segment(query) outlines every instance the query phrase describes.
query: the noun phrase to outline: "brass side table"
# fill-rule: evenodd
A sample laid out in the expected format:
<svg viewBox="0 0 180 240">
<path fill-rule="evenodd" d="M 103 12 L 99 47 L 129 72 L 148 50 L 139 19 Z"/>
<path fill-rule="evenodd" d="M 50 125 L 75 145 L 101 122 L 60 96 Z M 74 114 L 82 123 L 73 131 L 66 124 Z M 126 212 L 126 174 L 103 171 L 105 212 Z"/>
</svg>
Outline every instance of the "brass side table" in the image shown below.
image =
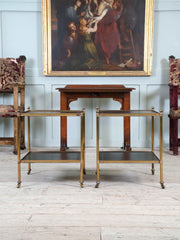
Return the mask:
<svg viewBox="0 0 180 240">
<path fill-rule="evenodd" d="M 128 111 L 122 110 L 100 110 L 97 107 L 96 112 L 96 116 L 97 138 L 97 148 L 96 152 L 97 158 L 97 178 L 96 187 L 99 187 L 100 181 L 100 164 L 103 163 L 151 163 L 152 165 L 152 174 L 154 175 L 155 170 L 154 168 L 154 164 L 159 162 L 160 166 L 160 182 L 161 186 L 163 189 L 165 188 L 163 178 L 163 167 L 162 146 L 162 119 L 163 115 L 162 111 L 158 112 L 154 111 L 154 109 L 150 110 L 132 110 Z M 102 117 L 140 117 L 138 116 L 145 117 L 151 117 L 151 124 L 152 144 L 151 151 L 100 151 L 99 148 L 99 118 Z M 160 121 L 160 134 L 160 158 L 158 158 L 154 152 L 154 117 L 159 117 Z"/>
<path fill-rule="evenodd" d="M 69 110 L 65 111 L 61 110 L 30 110 L 22 112 L 18 112 L 18 119 L 17 123 L 18 135 L 18 175 L 17 187 L 18 189 L 21 185 L 21 163 L 28 163 L 28 170 L 27 174 L 30 174 L 31 170 L 31 163 L 80 163 L 80 186 L 83 187 L 83 174 L 85 174 L 85 109 L 81 110 L 83 111 Z M 75 116 L 80 117 L 81 125 L 80 136 L 81 134 L 80 141 L 80 151 L 65 151 L 67 152 L 61 151 L 31 151 L 30 140 L 30 118 L 33 117 L 72 117 L 70 116 L 77 117 Z M 27 117 L 28 121 L 28 151 L 26 155 L 22 158 L 21 159 L 20 150 L 20 118 L 23 117 Z"/>
</svg>

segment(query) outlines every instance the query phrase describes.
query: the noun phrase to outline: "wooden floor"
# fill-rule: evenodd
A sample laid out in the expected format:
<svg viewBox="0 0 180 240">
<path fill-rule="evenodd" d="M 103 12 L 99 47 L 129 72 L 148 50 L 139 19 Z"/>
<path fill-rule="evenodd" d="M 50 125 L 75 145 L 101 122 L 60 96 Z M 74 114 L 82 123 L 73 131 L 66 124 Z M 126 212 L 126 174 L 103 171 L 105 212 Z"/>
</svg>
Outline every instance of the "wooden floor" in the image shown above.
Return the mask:
<svg viewBox="0 0 180 240">
<path fill-rule="evenodd" d="M 27 164 L 22 164 L 22 184 L 20 189 L 16 189 L 17 173 L 16 156 L 11 152 L 12 148 L 0 148 L 0 240 L 29 240 L 33 239 L 44 240 L 117 240 L 121 239 L 136 240 L 175 240 L 180 239 L 180 156 L 174 156 L 168 150 L 164 150 L 164 178 L 166 189 L 161 189 L 159 182 L 159 164 L 154 165 L 156 170 L 155 175 L 151 175 L 151 166 L 147 164 L 101 164 L 101 181 L 99 189 L 94 188 L 96 180 L 95 157 L 96 159 L 95 150 L 90 148 L 86 150 L 86 164 L 87 174 L 84 179 L 84 187 L 82 190 L 79 185 L 79 164 L 64 164 L 58 163 L 36 164 L 32 165 L 32 171 L 31 175 L 26 175 Z"/>
</svg>

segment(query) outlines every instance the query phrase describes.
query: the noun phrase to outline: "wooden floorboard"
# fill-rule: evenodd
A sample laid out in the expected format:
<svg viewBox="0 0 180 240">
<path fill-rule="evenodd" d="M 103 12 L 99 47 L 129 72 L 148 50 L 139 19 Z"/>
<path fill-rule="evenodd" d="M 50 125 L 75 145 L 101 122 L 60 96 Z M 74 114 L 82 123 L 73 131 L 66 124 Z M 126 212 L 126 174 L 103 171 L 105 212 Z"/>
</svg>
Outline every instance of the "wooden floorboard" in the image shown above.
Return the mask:
<svg viewBox="0 0 180 240">
<path fill-rule="evenodd" d="M 43 163 L 32 164 L 32 173 L 27 176 L 27 163 L 22 163 L 22 185 L 20 189 L 16 189 L 17 173 L 17 156 L 10 151 L 13 149 L 9 148 L 1 148 L 0 157 L 0 239 L 5 240 L 28 240 L 32 239 L 45 240 L 54 240 L 58 239 L 63 240 L 117 240 L 121 239 L 128 240 L 134 239 L 135 240 L 176 240 L 180 239 L 180 156 L 174 156 L 168 150 L 164 150 L 163 156 L 164 160 L 164 180 L 166 188 L 162 190 L 159 183 L 159 164 L 155 164 L 155 176 L 151 175 L 151 164 L 128 163 L 110 164 L 100 164 L 100 178 L 101 182 L 98 189 L 95 188 L 96 178 L 96 156 L 95 149 L 86 149 L 86 167 L 87 175 L 84 176 L 84 187 L 82 190 L 79 185 L 79 165 L 74 163 L 70 164 L 52 163 L 43 164 Z"/>
</svg>

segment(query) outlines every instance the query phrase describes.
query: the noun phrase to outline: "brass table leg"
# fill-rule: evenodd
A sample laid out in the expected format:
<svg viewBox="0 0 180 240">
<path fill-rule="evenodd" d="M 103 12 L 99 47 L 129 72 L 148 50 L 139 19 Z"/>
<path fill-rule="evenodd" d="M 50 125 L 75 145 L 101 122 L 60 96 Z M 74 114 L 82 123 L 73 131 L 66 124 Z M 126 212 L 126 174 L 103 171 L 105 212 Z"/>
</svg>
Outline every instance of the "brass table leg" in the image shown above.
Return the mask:
<svg viewBox="0 0 180 240">
<path fill-rule="evenodd" d="M 162 116 L 160 116 L 160 180 L 161 188 L 164 189 L 165 187 L 163 179 L 163 165 L 162 150 Z"/>
<path fill-rule="evenodd" d="M 151 140 L 152 144 L 151 149 L 154 154 L 154 116 L 152 116 L 151 121 Z M 155 172 L 154 163 L 152 163 L 152 167 L 151 170 L 153 176 Z M 152 112 L 154 109 L 154 107 L 152 107 Z"/>
<path fill-rule="evenodd" d="M 21 186 L 21 167 L 20 152 L 20 119 L 21 118 L 17 117 L 17 146 L 18 160 L 17 159 L 18 163 L 17 161 L 18 167 L 17 165 L 18 169 L 18 175 L 17 188 L 20 188 Z"/>
<path fill-rule="evenodd" d="M 153 176 L 155 173 L 154 163 L 152 163 L 152 169 L 151 170 Z"/>
<path fill-rule="evenodd" d="M 28 169 L 27 174 L 30 175 L 31 171 L 31 163 L 28 163 Z"/>
</svg>

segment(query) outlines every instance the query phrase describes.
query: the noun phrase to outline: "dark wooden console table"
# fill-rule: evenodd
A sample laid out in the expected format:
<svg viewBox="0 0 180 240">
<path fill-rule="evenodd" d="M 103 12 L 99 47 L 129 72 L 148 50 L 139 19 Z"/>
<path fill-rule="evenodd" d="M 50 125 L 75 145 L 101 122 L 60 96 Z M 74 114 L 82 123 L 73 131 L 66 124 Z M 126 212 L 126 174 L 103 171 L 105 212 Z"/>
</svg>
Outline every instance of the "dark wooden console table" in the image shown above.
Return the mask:
<svg viewBox="0 0 180 240">
<path fill-rule="evenodd" d="M 113 98 L 114 101 L 116 101 L 120 102 L 121 106 L 121 110 L 130 110 L 130 92 L 136 88 L 126 88 L 125 86 L 121 85 L 68 85 L 64 88 L 57 88 L 57 90 L 61 93 L 60 96 L 60 106 L 61 110 L 70 110 L 69 106 L 72 101 L 76 101 L 79 98 Z M 124 149 L 129 150 L 131 149 L 130 144 L 130 117 L 124 117 Z M 67 117 L 61 117 L 61 150 L 66 150 L 67 148 Z"/>
</svg>

